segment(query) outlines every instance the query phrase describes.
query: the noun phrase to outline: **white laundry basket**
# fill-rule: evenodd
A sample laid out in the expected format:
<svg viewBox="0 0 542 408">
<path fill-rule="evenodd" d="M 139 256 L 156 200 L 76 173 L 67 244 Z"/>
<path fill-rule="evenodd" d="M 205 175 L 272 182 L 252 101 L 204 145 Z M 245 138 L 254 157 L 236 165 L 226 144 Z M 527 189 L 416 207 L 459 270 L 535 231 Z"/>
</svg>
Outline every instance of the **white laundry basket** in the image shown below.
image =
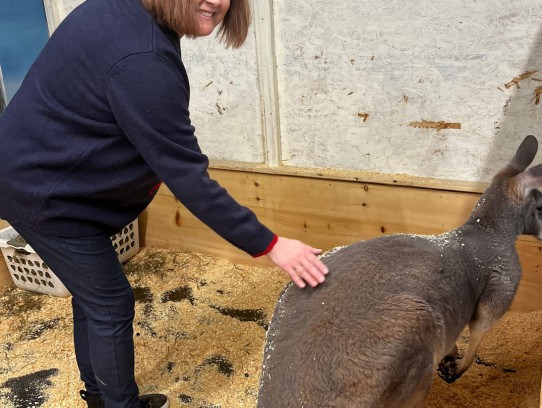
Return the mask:
<svg viewBox="0 0 542 408">
<path fill-rule="evenodd" d="M 22 241 L 20 236 L 13 227 L 8 227 L 0 231 L 0 248 L 7 265 L 13 281 L 16 286 L 22 289 L 51 295 L 61 297 L 69 297 L 70 293 L 56 275 L 49 268 L 46 264 L 26 242 Z M 119 258 L 120 262 L 124 262 L 136 254 L 139 249 L 139 242 L 138 219 L 124 227 L 123 230 L 111 237 L 112 244 Z"/>
</svg>

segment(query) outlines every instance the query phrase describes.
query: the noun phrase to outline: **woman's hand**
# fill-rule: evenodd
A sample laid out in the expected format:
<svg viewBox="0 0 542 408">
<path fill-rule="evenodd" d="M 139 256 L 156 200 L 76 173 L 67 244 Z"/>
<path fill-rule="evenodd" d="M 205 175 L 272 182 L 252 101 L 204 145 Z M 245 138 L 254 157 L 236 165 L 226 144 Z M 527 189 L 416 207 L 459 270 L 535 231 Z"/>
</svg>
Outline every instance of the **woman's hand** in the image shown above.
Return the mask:
<svg viewBox="0 0 542 408">
<path fill-rule="evenodd" d="M 299 240 L 294 240 L 278 236 L 278 240 L 272 249 L 267 255 L 275 264 L 286 272 L 294 283 L 300 288 L 304 288 L 307 282 L 310 286 L 315 287 L 324 281 L 329 269 L 317 257 L 323 250 L 310 247 Z"/>
</svg>

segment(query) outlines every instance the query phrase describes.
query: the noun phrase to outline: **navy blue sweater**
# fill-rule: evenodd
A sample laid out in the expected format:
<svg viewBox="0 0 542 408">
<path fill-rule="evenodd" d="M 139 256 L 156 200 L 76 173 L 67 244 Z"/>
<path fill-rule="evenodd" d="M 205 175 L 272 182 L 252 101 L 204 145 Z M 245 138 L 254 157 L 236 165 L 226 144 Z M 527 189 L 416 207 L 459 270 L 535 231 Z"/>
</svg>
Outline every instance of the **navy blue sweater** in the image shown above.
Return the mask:
<svg viewBox="0 0 542 408">
<path fill-rule="evenodd" d="M 42 232 L 68 237 L 83 236 L 104 232 L 113 234 L 136 218 L 152 199 L 160 182 L 164 182 L 181 202 L 197 217 L 230 243 L 254 256 L 267 252 L 277 237 L 258 221 L 253 212 L 237 203 L 227 192 L 208 176 L 208 159 L 200 150 L 189 116 L 189 82 L 182 62 L 178 36 L 174 32 L 157 25 L 138 0 L 88 0 L 70 14 L 56 30 L 29 71 L 19 90 L 0 117 L 0 218 L 29 225 Z"/>
</svg>

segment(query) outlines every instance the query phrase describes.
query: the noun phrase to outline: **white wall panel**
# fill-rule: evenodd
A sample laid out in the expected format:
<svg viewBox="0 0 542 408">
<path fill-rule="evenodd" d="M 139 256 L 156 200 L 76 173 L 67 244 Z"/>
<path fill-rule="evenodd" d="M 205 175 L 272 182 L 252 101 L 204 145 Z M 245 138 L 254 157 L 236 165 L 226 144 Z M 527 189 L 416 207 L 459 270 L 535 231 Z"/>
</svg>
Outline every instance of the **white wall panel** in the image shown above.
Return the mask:
<svg viewBox="0 0 542 408">
<path fill-rule="evenodd" d="M 515 87 L 507 89 L 504 85 L 526 71 L 542 69 L 542 59 L 539 51 L 542 5 L 536 0 L 433 1 L 329 1 L 276 0 L 275 15 L 283 161 L 289 165 L 362 170 L 390 174 L 403 173 L 418 176 L 471 181 L 486 180 L 512 153 L 526 133 L 541 133 L 542 108 L 531 100 L 542 76 L 537 74 L 520 83 L 521 92 Z M 410 127 L 410 122 L 426 121 L 460 123 L 461 129 L 436 130 Z"/>
<path fill-rule="evenodd" d="M 204 38 L 193 39 L 183 38 L 181 42 L 183 61 L 188 73 L 191 89 L 190 114 L 202 149 L 212 159 L 217 159 L 260 163 L 264 161 L 262 118 L 258 77 L 258 69 L 255 48 L 254 33 L 252 29 L 250 36 L 246 43 L 239 49 L 227 49 L 217 41 L 214 35 Z"/>
</svg>

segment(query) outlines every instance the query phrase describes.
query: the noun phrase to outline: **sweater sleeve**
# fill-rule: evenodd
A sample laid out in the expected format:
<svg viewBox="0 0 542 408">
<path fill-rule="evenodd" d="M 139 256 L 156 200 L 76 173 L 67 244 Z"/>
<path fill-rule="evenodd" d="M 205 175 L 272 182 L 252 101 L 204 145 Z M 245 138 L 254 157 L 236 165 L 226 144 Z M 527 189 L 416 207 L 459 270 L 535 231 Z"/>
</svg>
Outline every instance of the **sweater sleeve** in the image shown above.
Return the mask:
<svg viewBox="0 0 542 408">
<path fill-rule="evenodd" d="M 152 53 L 142 53 L 125 58 L 109 72 L 105 85 L 108 100 L 116 120 L 128 139 L 138 151 L 158 177 L 167 185 L 177 198 L 199 219 L 230 243 L 253 256 L 260 256 L 270 251 L 277 239 L 275 234 L 259 222 L 252 211 L 236 202 L 218 183 L 208 176 L 208 158 L 201 152 L 189 116 L 189 94 L 188 85 L 179 66 L 168 60 Z"/>
</svg>

